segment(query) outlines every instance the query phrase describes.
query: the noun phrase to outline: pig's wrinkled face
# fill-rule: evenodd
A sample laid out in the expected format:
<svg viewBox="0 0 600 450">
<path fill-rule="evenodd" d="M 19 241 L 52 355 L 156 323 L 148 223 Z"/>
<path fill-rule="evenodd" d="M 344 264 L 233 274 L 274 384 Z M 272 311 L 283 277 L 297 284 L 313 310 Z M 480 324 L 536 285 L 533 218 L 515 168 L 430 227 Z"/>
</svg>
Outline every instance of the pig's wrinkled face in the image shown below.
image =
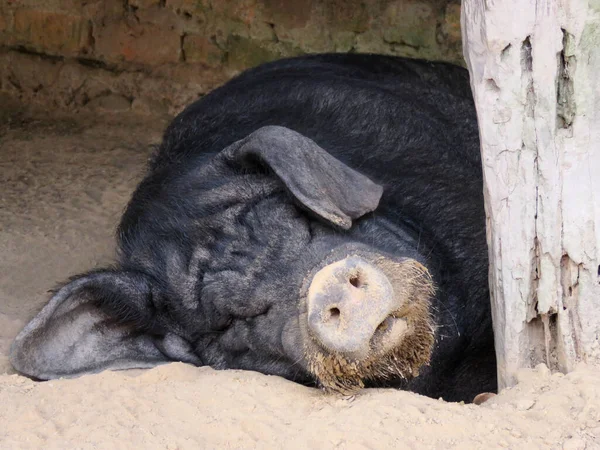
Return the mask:
<svg viewBox="0 0 600 450">
<path fill-rule="evenodd" d="M 222 177 L 220 186 L 211 188 L 211 195 L 224 200 L 225 209 L 212 212 L 202 224 L 203 236 L 210 236 L 211 245 L 206 247 L 203 237 L 193 240 L 197 253 L 205 255 L 205 266 L 193 277 L 199 281 L 198 296 L 201 308 L 192 329 L 208 331 L 194 337 L 194 350 L 203 363 L 219 368 L 250 369 L 304 382 L 314 381 L 333 391 L 350 392 L 363 386 L 364 381 L 413 377 L 429 359 L 433 344 L 433 330 L 430 314 L 430 300 L 433 294 L 433 283 L 426 268 L 419 262 L 406 237 L 395 235 L 390 224 L 382 226 L 380 219 L 368 218 L 351 221 L 376 208 L 381 190 L 347 166 L 327 167 L 327 163 L 307 168 L 297 161 L 291 167 L 299 178 L 291 180 L 283 164 L 261 155 L 272 170 L 261 174 L 248 169 L 228 172 L 231 178 L 225 183 L 222 170 L 212 169 Z M 180 270 L 170 270 L 174 275 L 172 285 L 180 284 Z M 329 206 L 320 203 L 328 194 L 330 189 Z M 339 209 L 350 213 L 343 220 Z M 187 322 L 183 314 L 176 323 Z M 324 174 L 317 174 L 324 167 L 329 170 Z M 277 176 L 285 180 L 286 191 Z M 327 185 L 318 186 L 324 177 Z M 347 197 L 340 200 L 338 191 Z M 371 198 L 364 197 L 371 190 Z"/>
<path fill-rule="evenodd" d="M 365 381 L 398 378 L 408 379 L 417 374 L 420 367 L 428 362 L 433 344 L 433 333 L 429 305 L 434 288 L 426 268 L 413 258 L 401 256 L 408 253 L 392 234 L 378 226 L 375 220 L 364 220 L 348 232 L 334 229 L 301 211 L 282 193 L 256 204 L 235 221 L 240 230 L 222 241 L 219 253 L 204 276 L 200 295 L 205 317 L 209 320 L 205 329 L 216 330 L 198 338 L 195 349 L 203 363 L 219 368 L 240 368 L 278 375 L 300 382 L 313 382 L 332 391 L 350 393 L 362 387 Z M 375 237 L 378 245 L 369 243 Z"/>
<path fill-rule="evenodd" d="M 377 208 L 383 189 L 330 155 L 307 138 L 282 127 L 265 127 L 225 149 L 208 164 L 156 184 L 134 197 L 120 231 L 122 256 L 120 267 L 83 274 L 61 288 L 15 340 L 10 359 L 19 371 L 41 379 L 68 376 L 110 368 L 148 367 L 171 360 L 180 360 L 221 369 L 230 368 L 254 370 L 324 387 L 337 392 L 352 393 L 369 381 L 414 377 L 431 356 L 434 338 L 430 309 L 434 283 L 415 252 L 410 238 L 379 217 L 362 217 Z"/>
</svg>

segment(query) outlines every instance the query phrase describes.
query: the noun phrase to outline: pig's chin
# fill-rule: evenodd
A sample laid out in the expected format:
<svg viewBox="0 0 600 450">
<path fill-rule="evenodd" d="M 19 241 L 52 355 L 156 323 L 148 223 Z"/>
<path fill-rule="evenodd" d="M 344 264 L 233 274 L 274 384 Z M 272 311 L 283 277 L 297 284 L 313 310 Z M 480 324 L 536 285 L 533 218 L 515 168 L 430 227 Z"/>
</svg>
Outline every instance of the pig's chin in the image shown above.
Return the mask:
<svg viewBox="0 0 600 450">
<path fill-rule="evenodd" d="M 305 357 L 308 364 L 308 369 L 318 383 L 325 391 L 345 395 L 354 395 L 364 387 L 367 382 L 376 382 L 390 380 L 408 380 L 419 375 L 420 368 L 429 363 L 434 346 L 434 326 L 430 311 L 430 304 L 434 291 L 434 286 L 427 270 L 419 263 L 398 265 L 384 261 L 386 271 L 399 295 L 407 295 L 404 306 L 392 315 L 401 325 L 381 332 L 374 340 L 371 350 L 366 356 L 354 358 L 331 351 L 308 334 L 305 341 Z M 395 343 L 384 351 L 377 350 L 377 339 L 392 339 Z"/>
<path fill-rule="evenodd" d="M 365 359 L 359 360 L 353 360 L 341 355 L 330 352 L 315 345 L 306 355 L 310 371 L 324 390 L 345 395 L 353 395 L 363 388 L 366 381 L 375 381 L 397 379 L 408 380 L 418 375 L 420 368 L 429 363 L 432 351 L 434 339 L 433 329 L 427 310 L 415 314 L 413 318 L 408 318 L 408 330 L 396 347 L 384 354 L 374 352 Z"/>
</svg>

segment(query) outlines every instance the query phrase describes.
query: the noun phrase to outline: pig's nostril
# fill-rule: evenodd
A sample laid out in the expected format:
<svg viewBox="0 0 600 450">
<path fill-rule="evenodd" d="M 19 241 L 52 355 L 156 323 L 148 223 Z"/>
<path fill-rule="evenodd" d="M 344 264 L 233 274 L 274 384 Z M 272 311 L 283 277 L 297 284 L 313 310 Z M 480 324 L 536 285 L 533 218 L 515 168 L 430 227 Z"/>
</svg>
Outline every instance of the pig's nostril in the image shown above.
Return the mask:
<svg viewBox="0 0 600 450">
<path fill-rule="evenodd" d="M 359 288 L 362 284 L 362 283 L 358 275 L 354 275 L 350 277 L 349 282 L 350 284 L 356 288 Z"/>
<path fill-rule="evenodd" d="M 328 321 L 332 322 L 336 322 L 339 320 L 341 312 L 340 311 L 337 307 L 333 307 L 335 308 L 332 308 L 328 311 L 329 313 Z"/>
</svg>

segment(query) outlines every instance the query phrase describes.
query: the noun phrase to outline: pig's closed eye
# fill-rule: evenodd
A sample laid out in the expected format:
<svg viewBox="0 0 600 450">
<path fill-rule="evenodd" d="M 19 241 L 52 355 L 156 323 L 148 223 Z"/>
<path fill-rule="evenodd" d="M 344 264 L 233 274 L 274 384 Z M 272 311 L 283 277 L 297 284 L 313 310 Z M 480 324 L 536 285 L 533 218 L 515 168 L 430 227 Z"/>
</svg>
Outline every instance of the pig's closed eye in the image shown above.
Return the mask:
<svg viewBox="0 0 600 450">
<path fill-rule="evenodd" d="M 229 317 L 223 322 L 219 324 L 214 326 L 210 329 L 200 330 L 197 333 L 197 339 L 201 338 L 212 337 L 211 342 L 220 335 L 226 332 L 230 327 L 234 321 L 233 317 Z"/>
<path fill-rule="evenodd" d="M 247 253 L 241 250 L 233 250 L 230 255 L 236 258 L 243 258 L 247 257 Z"/>
<path fill-rule="evenodd" d="M 231 317 L 229 317 L 225 322 L 223 326 L 223 329 L 226 329 L 230 327 L 233 322 L 233 318 Z"/>
</svg>

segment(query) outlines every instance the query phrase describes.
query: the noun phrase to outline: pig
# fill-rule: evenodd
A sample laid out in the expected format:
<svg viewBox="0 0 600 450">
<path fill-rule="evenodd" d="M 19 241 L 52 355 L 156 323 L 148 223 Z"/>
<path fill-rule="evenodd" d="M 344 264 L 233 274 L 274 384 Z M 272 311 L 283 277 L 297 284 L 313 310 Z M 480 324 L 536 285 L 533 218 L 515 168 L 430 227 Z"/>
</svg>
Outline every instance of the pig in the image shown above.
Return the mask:
<svg viewBox="0 0 600 450">
<path fill-rule="evenodd" d="M 54 291 L 49 301 L 14 340 L 9 357 L 16 370 L 32 378 L 45 380 L 101 371 L 151 367 L 175 360 L 220 369 L 253 370 L 351 396 L 365 387 L 391 387 L 451 401 L 471 401 L 480 392 L 496 392 L 497 382 L 489 291 L 481 162 L 476 114 L 466 70 L 450 64 L 377 55 L 325 54 L 279 60 L 246 71 L 187 107 L 170 123 L 124 213 L 117 231 L 118 251 L 113 266 L 76 275 Z"/>
</svg>

